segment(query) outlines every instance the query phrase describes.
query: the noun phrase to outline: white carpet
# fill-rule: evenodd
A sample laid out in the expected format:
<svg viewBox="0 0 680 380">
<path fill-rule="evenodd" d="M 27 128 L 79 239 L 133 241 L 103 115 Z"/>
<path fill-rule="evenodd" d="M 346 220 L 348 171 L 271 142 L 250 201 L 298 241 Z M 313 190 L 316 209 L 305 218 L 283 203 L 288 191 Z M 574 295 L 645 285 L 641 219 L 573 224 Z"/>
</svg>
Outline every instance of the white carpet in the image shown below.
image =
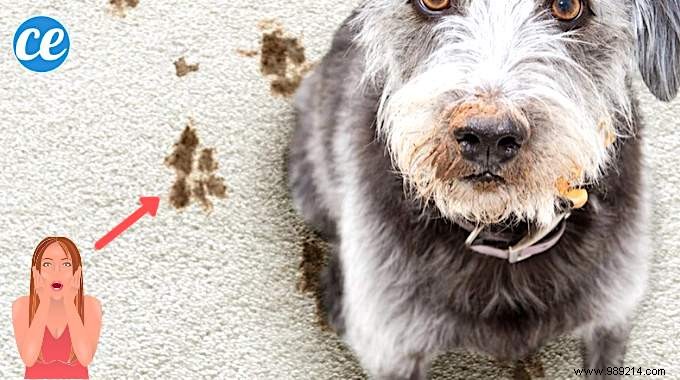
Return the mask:
<svg viewBox="0 0 680 380">
<path fill-rule="evenodd" d="M 11 301 L 27 293 L 31 255 L 37 243 L 47 235 L 71 236 L 83 253 L 85 289 L 103 302 L 104 318 L 101 340 L 90 372 L 92 378 L 348 379 L 365 377 L 351 354 L 335 337 L 317 327 L 314 298 L 297 290 L 304 227 L 292 210 L 284 179 L 283 154 L 292 130 L 290 100 L 272 96 L 256 59 L 238 55 L 236 49 L 257 49 L 261 33 L 256 24 L 263 19 L 276 19 L 295 36 L 300 36 L 311 61 L 318 60 L 327 48 L 332 32 L 358 1 L 269 1 L 265 2 L 141 0 L 136 8 L 126 10 L 124 17 L 111 10 L 108 0 L 50 0 L 18 1 L 0 0 L 0 248 L 0 311 L 0 378 L 21 378 L 24 369 L 16 351 L 11 324 Z M 680 101 L 670 105 L 657 103 L 644 91 L 649 160 L 655 187 L 654 223 L 656 251 L 649 294 L 637 317 L 626 365 L 666 369 L 667 378 L 680 378 L 680 293 L 677 231 L 680 227 L 679 164 Z M 170 206 L 167 195 L 176 175 L 163 162 L 191 117 L 202 146 L 215 148 L 219 175 L 225 178 L 229 197 L 213 200 L 214 210 L 208 214 L 196 202 L 181 212 Z M 67 26 L 72 42 L 70 55 L 63 67 L 49 74 L 32 74 L 19 65 L 12 52 L 12 35 L 21 22 L 37 13 L 55 17 Z M 435 363 L 434 379 L 510 378 L 513 370 L 479 356 L 454 353 Z M 576 342 L 565 338 L 550 345 L 540 355 L 547 379 L 569 379 L 581 364 Z M 94 242 L 138 207 L 138 195 L 163 196 L 157 218 L 146 217 L 103 250 L 94 252 Z M 189 63 L 200 63 L 200 70 L 179 78 L 172 63 L 184 55 Z"/>
</svg>

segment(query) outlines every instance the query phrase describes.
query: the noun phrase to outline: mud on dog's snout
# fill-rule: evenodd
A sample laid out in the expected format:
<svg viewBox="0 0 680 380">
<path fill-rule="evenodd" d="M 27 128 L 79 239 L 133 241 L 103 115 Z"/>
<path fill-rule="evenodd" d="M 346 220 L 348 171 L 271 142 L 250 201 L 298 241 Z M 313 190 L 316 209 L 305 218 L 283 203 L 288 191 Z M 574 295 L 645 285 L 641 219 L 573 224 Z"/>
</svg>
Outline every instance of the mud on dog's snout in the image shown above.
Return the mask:
<svg viewBox="0 0 680 380">
<path fill-rule="evenodd" d="M 461 156 L 466 160 L 481 165 L 482 167 L 497 166 L 508 162 L 515 158 L 526 141 L 528 137 L 527 129 L 495 105 L 478 103 L 479 104 L 466 104 L 457 108 L 451 115 L 450 128 L 454 138 L 459 145 Z"/>
</svg>

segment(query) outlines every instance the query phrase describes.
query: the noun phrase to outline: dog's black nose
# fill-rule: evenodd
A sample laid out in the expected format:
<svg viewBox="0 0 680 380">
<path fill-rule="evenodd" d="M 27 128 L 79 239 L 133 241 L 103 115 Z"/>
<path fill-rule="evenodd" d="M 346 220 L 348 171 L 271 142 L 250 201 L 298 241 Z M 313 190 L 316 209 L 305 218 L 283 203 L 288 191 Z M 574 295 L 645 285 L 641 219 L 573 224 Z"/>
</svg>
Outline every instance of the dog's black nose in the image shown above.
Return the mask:
<svg viewBox="0 0 680 380">
<path fill-rule="evenodd" d="M 476 117 L 469 120 L 466 125 L 454 131 L 454 135 L 460 147 L 461 153 L 464 159 L 485 166 L 489 165 L 493 166 L 505 163 L 511 160 L 517 156 L 526 139 L 527 135 L 526 131 L 508 118 L 484 117 Z"/>
</svg>

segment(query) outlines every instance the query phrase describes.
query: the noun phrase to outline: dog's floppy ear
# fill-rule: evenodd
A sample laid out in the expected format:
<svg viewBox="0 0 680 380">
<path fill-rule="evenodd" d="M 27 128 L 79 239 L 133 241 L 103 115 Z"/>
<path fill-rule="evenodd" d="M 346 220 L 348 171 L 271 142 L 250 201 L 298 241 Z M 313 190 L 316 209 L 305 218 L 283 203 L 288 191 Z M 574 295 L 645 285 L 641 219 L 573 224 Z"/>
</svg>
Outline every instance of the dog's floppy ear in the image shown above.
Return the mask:
<svg viewBox="0 0 680 380">
<path fill-rule="evenodd" d="M 669 101 L 677 96 L 680 85 L 680 0 L 634 0 L 634 9 L 638 63 L 644 80 L 651 92 L 660 100 Z"/>
</svg>

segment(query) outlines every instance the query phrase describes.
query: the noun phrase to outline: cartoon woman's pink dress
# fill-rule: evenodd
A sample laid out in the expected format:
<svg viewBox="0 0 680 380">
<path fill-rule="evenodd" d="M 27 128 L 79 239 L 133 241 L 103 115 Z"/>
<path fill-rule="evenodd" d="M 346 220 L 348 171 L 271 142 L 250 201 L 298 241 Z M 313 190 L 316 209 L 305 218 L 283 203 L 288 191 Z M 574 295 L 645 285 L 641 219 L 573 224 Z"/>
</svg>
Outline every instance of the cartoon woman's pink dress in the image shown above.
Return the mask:
<svg viewBox="0 0 680 380">
<path fill-rule="evenodd" d="M 25 377 L 27 379 L 89 379 L 87 367 L 82 366 L 75 358 L 73 362 L 69 362 L 69 358 L 71 350 L 71 340 L 68 325 L 59 338 L 55 339 L 47 328 L 45 329 L 42 346 L 42 360 L 39 359 L 33 366 L 26 368 Z"/>
</svg>

